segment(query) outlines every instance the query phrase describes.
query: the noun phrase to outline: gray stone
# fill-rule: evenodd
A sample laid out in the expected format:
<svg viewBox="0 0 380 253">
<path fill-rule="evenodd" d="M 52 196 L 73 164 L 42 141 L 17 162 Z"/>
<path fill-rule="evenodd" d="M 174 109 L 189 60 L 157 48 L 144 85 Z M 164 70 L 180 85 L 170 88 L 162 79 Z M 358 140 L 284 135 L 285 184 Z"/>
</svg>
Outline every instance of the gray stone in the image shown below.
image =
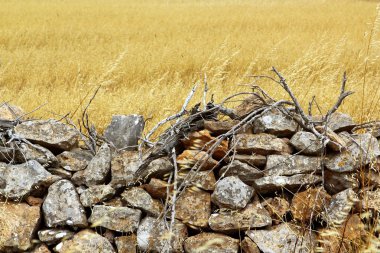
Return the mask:
<svg viewBox="0 0 380 253">
<path fill-rule="evenodd" d="M 89 163 L 86 169 L 78 171 L 73 175 L 72 180 L 75 184 L 80 185 L 84 184 L 88 186 L 95 185 L 103 184 L 105 181 L 108 174 L 110 170 L 111 164 L 111 151 L 108 145 L 105 142 L 99 149 L 97 153 Z"/>
<path fill-rule="evenodd" d="M 212 201 L 221 208 L 240 209 L 244 208 L 248 203 L 252 197 L 255 191 L 253 188 L 247 185 L 236 176 L 233 176 L 224 178 L 217 183 L 215 190 L 211 196 Z"/>
<path fill-rule="evenodd" d="M 255 167 L 249 165 L 245 163 L 241 162 L 237 160 L 235 160 L 221 168 L 219 172 L 219 176 L 221 177 L 236 176 L 240 178 L 243 182 L 249 185 L 253 183 L 255 179 L 262 177 L 264 174 L 263 172 Z"/>
<path fill-rule="evenodd" d="M 15 134 L 28 140 L 34 143 L 38 144 L 47 148 L 52 148 L 62 150 L 70 150 L 78 145 L 79 135 L 77 131 L 73 128 L 65 124 L 55 120 L 49 119 L 51 120 L 44 120 L 26 121 L 18 125 L 14 128 Z"/>
<path fill-rule="evenodd" d="M 128 206 L 139 209 L 154 217 L 158 217 L 161 213 L 163 209 L 163 204 L 158 200 L 152 198 L 144 189 L 137 187 L 133 187 L 131 188 L 126 190 L 121 194 L 122 199 Z"/>
<path fill-rule="evenodd" d="M 57 159 L 51 151 L 37 144 L 31 145 L 25 143 L 21 143 L 17 145 L 17 149 L 15 149 L 15 159 L 17 163 L 24 163 L 28 161 L 34 160 L 38 162 L 45 167 L 52 167 L 57 165 L 58 164 L 58 160 Z"/>
<path fill-rule="evenodd" d="M 234 157 L 235 160 L 246 163 L 251 166 L 253 166 L 262 167 L 266 165 L 267 158 L 263 155 L 248 155 L 236 154 Z"/>
<path fill-rule="evenodd" d="M 49 168 L 48 171 L 49 172 L 53 175 L 57 176 L 63 179 L 67 179 L 70 180 L 72 176 L 71 172 L 68 171 L 61 168 Z"/>
<path fill-rule="evenodd" d="M 110 142 L 118 149 L 137 150 L 138 142 L 144 128 L 145 122 L 143 116 L 139 115 L 114 115 L 110 124 L 106 129 L 104 133 L 105 138 Z"/>
<path fill-rule="evenodd" d="M 140 210 L 127 207 L 116 207 L 99 205 L 95 205 L 92 210 L 92 213 L 89 220 L 93 227 L 103 227 L 114 231 L 123 232 L 134 232 L 138 227 L 140 220 L 142 214 Z"/>
<path fill-rule="evenodd" d="M 272 224 L 272 220 L 270 215 L 268 211 L 258 202 L 248 204 L 245 208 L 237 211 L 227 210 L 212 214 L 209 219 L 209 224 L 211 229 L 215 231 L 223 233 L 228 232 L 235 232 L 242 231 L 254 228 L 259 228 L 268 226 Z"/>
<path fill-rule="evenodd" d="M 267 158 L 267 162 L 265 170 L 265 176 L 290 176 L 298 174 L 302 174 L 319 173 L 322 171 L 321 162 L 322 164 L 322 159 L 318 157 L 311 157 L 300 155 L 269 155 Z"/>
<path fill-rule="evenodd" d="M 309 155 L 321 155 L 321 150 L 322 152 L 323 146 L 322 141 L 320 140 L 312 133 L 310 132 L 300 131 L 296 133 L 295 133 L 290 140 L 291 145 L 299 152 L 302 154 Z"/>
<path fill-rule="evenodd" d="M 321 176 L 314 175 L 308 174 L 298 174 L 293 176 L 269 176 L 265 177 L 255 180 L 253 185 L 256 190 L 260 193 L 264 193 L 273 192 L 284 189 L 291 190 L 298 189 L 298 188 L 316 184 L 321 182 L 322 180 Z"/>
<path fill-rule="evenodd" d="M 166 175 L 170 172 L 172 172 L 174 168 L 173 165 L 168 158 L 159 158 L 157 159 L 152 161 L 147 167 L 142 175 L 140 175 L 140 178 L 150 178 L 154 177 L 157 178 L 161 178 Z"/>
<path fill-rule="evenodd" d="M 114 196 L 115 192 L 115 188 L 114 190 L 110 185 L 93 185 L 95 186 L 91 186 L 87 189 L 80 193 L 80 200 L 83 206 L 86 207 L 90 207 L 94 205 L 95 204 L 105 201 Z"/>
<path fill-rule="evenodd" d="M 177 220 L 174 221 L 173 226 L 172 235 L 170 232 L 162 221 L 149 216 L 144 218 L 141 222 L 137 231 L 137 241 L 139 249 L 144 252 L 183 252 L 183 244 L 188 235 L 187 228 L 184 224 Z"/>
<path fill-rule="evenodd" d="M 70 239 L 75 234 L 72 231 L 64 229 L 59 229 L 54 228 L 50 229 L 38 230 L 38 237 L 40 241 L 45 243 L 49 245 L 58 243 L 64 240 Z"/>
<path fill-rule="evenodd" d="M 87 227 L 87 221 L 85 211 L 83 207 L 80 202 L 79 197 L 76 191 L 74 185 L 70 181 L 66 180 L 61 180 L 56 182 L 49 187 L 48 193 L 43 203 L 42 208 L 43 213 L 47 227 L 65 226 L 66 225 L 76 227 Z"/>
<path fill-rule="evenodd" d="M 324 175 L 325 178 L 324 183 L 324 187 L 327 191 L 328 193 L 333 195 L 338 193 L 346 189 L 351 188 L 355 190 L 358 189 L 359 185 L 359 181 L 357 175 L 357 173 L 351 172 L 344 173 L 336 172 L 328 170 L 325 170 Z"/>
<path fill-rule="evenodd" d="M 288 137 L 293 135 L 297 131 L 298 125 L 295 121 L 288 116 L 284 115 L 280 110 L 275 108 L 265 113 L 260 117 L 253 122 L 253 129 L 254 133 L 267 133 L 275 135 L 279 137 Z"/>
<path fill-rule="evenodd" d="M 139 155 L 137 151 L 125 151 L 120 154 L 113 157 L 111 164 L 111 180 L 110 184 L 115 188 L 120 188 L 135 182 L 135 172 L 138 170 L 141 163 L 139 159 Z"/>
<path fill-rule="evenodd" d="M 306 253 L 313 252 L 316 245 L 316 236 L 314 232 L 308 232 L 306 233 L 293 224 L 288 223 L 284 223 L 267 230 L 253 230 L 246 232 L 249 237 L 256 243 L 260 250 L 264 253 L 285 253 L 289 252 Z"/>
<path fill-rule="evenodd" d="M 348 114 L 340 113 L 341 112 L 336 112 L 332 114 L 328 123 L 328 127 L 334 131 L 335 132 L 347 131 L 351 131 L 356 125 L 352 119 Z"/>
<path fill-rule="evenodd" d="M 60 179 L 60 177 L 55 176 L 50 173 L 43 168 L 37 161 L 29 161 L 23 164 L 17 165 L 8 165 L 0 162 L 0 195 L 10 199 L 21 199 L 36 191 L 39 191 L 39 188 L 46 187 L 50 186 L 51 184 Z"/>
<path fill-rule="evenodd" d="M 239 247 L 239 240 L 233 238 L 226 235 L 215 233 L 208 233 L 202 232 L 202 233 L 189 237 L 185 240 L 184 247 L 186 253 L 196 253 L 200 252 L 205 253 L 238 253 Z"/>
<path fill-rule="evenodd" d="M 263 133 L 259 134 L 240 134 L 236 135 L 237 142 L 232 144 L 231 146 L 235 146 L 237 152 L 243 154 L 258 154 L 262 155 L 277 154 L 288 154 L 292 153 L 292 149 L 287 143 L 287 142 L 270 134 Z"/>
<path fill-rule="evenodd" d="M 24 115 L 25 113 L 20 107 L 6 103 L 1 103 L 0 110 L 0 119 L 2 120 L 6 120 L 13 121 Z"/>
<path fill-rule="evenodd" d="M 65 151 L 57 156 L 58 161 L 60 166 L 65 169 L 65 170 L 74 172 L 78 171 L 83 170 L 87 167 L 89 162 L 92 160 L 93 156 L 89 151 L 79 149 L 75 149 L 70 151 Z"/>
</svg>

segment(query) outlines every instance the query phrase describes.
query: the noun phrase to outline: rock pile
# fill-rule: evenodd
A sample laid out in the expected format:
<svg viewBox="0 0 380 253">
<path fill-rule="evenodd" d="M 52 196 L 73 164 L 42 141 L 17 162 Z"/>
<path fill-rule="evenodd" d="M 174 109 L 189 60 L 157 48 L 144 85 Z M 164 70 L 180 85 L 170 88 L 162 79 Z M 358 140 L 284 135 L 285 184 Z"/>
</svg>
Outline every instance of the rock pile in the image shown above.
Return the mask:
<svg viewBox="0 0 380 253">
<path fill-rule="evenodd" d="M 286 105 L 271 106 L 255 103 L 253 95 L 244 100 L 242 104 L 226 112 L 234 119 L 221 119 L 212 108 L 223 109 L 214 105 L 207 114 L 198 110 L 193 111 L 183 120 L 175 124 L 162 134 L 157 142 L 139 146 L 144 127 L 144 118 L 138 115 L 114 116 L 104 135 L 104 142 L 94 152 L 82 144 L 83 135 L 69 125 L 56 120 L 23 120 L 21 109 L 4 104 L 0 110 L 0 252 L 117 252 L 122 253 L 145 252 L 223 252 L 227 253 L 290 252 L 357 252 L 378 237 L 378 213 L 380 209 L 380 124 L 365 128 L 357 126 L 348 115 L 334 112 L 328 121 L 316 120 L 315 128 L 328 139 L 324 139 L 300 125 L 296 112 L 287 115 Z"/>
</svg>

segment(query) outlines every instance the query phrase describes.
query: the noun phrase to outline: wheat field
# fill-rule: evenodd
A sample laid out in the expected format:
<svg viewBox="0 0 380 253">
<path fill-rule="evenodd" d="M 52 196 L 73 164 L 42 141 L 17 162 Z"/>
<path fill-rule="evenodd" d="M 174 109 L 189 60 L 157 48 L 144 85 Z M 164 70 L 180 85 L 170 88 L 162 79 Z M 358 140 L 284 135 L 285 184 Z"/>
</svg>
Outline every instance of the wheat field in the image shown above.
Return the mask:
<svg viewBox="0 0 380 253">
<path fill-rule="evenodd" d="M 197 81 L 202 83 L 205 73 L 210 87 L 209 98 L 214 94 L 216 102 L 237 91 L 250 91 L 244 84 L 258 83 L 276 98 L 286 97 L 284 93 L 276 84 L 266 81 L 253 79 L 252 75 L 272 75 L 270 70 L 272 65 L 284 74 L 292 88 L 304 105 L 315 95 L 322 110 L 326 110 L 337 98 L 343 72 L 347 70 L 348 88 L 356 93 L 344 103 L 341 110 L 353 114 L 356 120 L 380 119 L 380 15 L 377 1 L 343 0 L 236 0 L 188 0 L 160 0 L 0 0 L 0 100 L 21 106 L 26 111 L 30 111 L 41 105 L 45 105 L 31 115 L 35 117 L 58 117 L 67 113 L 76 120 L 96 89 L 101 87 L 90 108 L 91 119 L 101 130 L 109 122 L 112 114 L 140 113 L 149 119 L 150 126 L 162 118 L 178 111 L 191 88 Z M 193 103 L 200 101 L 203 91 L 199 88 Z"/>
</svg>

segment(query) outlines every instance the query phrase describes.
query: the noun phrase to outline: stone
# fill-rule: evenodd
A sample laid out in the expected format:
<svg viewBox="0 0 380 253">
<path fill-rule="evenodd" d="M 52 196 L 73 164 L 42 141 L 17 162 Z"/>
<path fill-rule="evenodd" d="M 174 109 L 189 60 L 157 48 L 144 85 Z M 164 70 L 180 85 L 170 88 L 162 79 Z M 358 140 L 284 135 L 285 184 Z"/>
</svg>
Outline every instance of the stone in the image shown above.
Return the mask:
<svg viewBox="0 0 380 253">
<path fill-rule="evenodd" d="M 351 136 L 352 140 L 348 145 L 346 150 L 345 150 L 340 153 L 328 156 L 325 163 L 326 168 L 333 171 L 338 172 L 351 172 L 374 161 L 376 157 L 380 155 L 379 145 L 377 141 L 373 136 L 368 133 Z"/>
<path fill-rule="evenodd" d="M 111 151 L 108 145 L 105 142 L 99 149 L 97 153 L 89 163 L 86 169 L 78 171 L 74 174 L 71 181 L 77 185 L 87 185 L 87 186 L 103 184 L 104 183 L 109 172 L 111 167 Z"/>
<path fill-rule="evenodd" d="M 46 244 L 41 244 L 37 245 L 32 251 L 28 251 L 31 253 L 51 253 L 51 252 Z"/>
<path fill-rule="evenodd" d="M 275 135 L 278 137 L 288 137 L 293 135 L 297 131 L 298 125 L 293 119 L 283 113 L 279 109 L 275 108 L 269 111 L 268 111 L 258 118 L 253 122 L 253 133 L 267 133 Z"/>
<path fill-rule="evenodd" d="M 146 216 L 141 222 L 137 231 L 137 242 L 139 249 L 143 252 L 183 252 L 183 244 L 188 235 L 187 227 L 184 224 L 177 220 L 173 221 L 173 226 L 172 235 L 170 232 L 162 221 L 152 217 Z"/>
<path fill-rule="evenodd" d="M 133 232 L 137 230 L 140 220 L 142 214 L 140 210 L 127 207 L 116 207 L 99 205 L 95 205 L 92 210 L 92 213 L 88 221 L 92 224 L 92 227 L 103 227 L 114 231 L 121 232 Z"/>
<path fill-rule="evenodd" d="M 221 177 L 236 176 L 240 178 L 245 184 L 251 185 L 254 181 L 254 180 L 259 178 L 263 176 L 264 174 L 263 172 L 255 167 L 249 165 L 245 163 L 241 162 L 237 160 L 235 160 L 230 163 L 229 164 L 222 167 L 219 172 L 219 176 Z"/>
<path fill-rule="evenodd" d="M 334 131 L 327 127 L 323 126 L 316 126 L 315 129 L 320 133 L 327 136 L 331 141 L 327 143 L 327 147 L 333 151 L 337 152 L 341 152 L 342 151 L 346 148 L 348 140 L 344 135 L 335 133 Z"/>
<path fill-rule="evenodd" d="M 93 205 L 107 200 L 114 196 L 116 191 L 109 185 L 93 185 L 95 186 L 91 186 L 87 189 L 80 193 L 80 200 L 83 206 L 85 207 L 89 207 L 93 206 Z"/>
<path fill-rule="evenodd" d="M 231 130 L 239 121 L 234 120 L 226 121 L 217 121 L 205 120 L 204 123 L 204 128 L 206 129 L 215 135 L 220 135 L 225 133 Z"/>
<path fill-rule="evenodd" d="M 173 188 L 173 186 L 168 184 L 167 182 L 159 179 L 153 178 L 151 178 L 148 184 L 145 184 L 141 186 L 154 198 L 158 199 L 162 199 L 166 198 L 168 188 L 169 186 L 169 192 L 171 192 Z"/>
<path fill-rule="evenodd" d="M 0 252 L 16 252 L 25 251 L 29 249 L 33 246 L 32 241 L 34 235 L 38 228 L 40 221 L 40 208 L 37 206 L 30 206 L 24 203 L 4 202 L 0 202 Z"/>
<path fill-rule="evenodd" d="M 367 210 L 371 209 L 377 211 L 377 212 L 380 211 L 380 188 L 373 191 L 364 191 L 362 200 L 361 201 L 361 206 L 362 210 Z"/>
<path fill-rule="evenodd" d="M 44 216 L 45 222 L 47 227 L 65 226 L 80 227 L 87 227 L 87 221 L 85 211 L 83 207 L 80 202 L 79 197 L 74 186 L 70 181 L 66 180 L 61 180 L 56 182 L 49 187 L 47 195 L 42 206 L 42 211 Z"/>
<path fill-rule="evenodd" d="M 241 248 L 244 253 L 260 253 L 260 251 L 257 245 L 247 236 L 246 236 L 241 243 Z"/>
<path fill-rule="evenodd" d="M 263 204 L 268 211 L 272 219 L 272 223 L 277 224 L 282 223 L 287 212 L 290 211 L 290 205 L 289 201 L 282 197 L 273 197 L 275 198 L 271 198 L 264 200 Z"/>
<path fill-rule="evenodd" d="M 245 207 L 248 203 L 252 197 L 255 192 L 254 188 L 247 185 L 236 176 L 232 176 L 224 178 L 217 183 L 215 190 L 211 196 L 212 202 L 219 206 L 220 208 L 241 209 Z"/>
<path fill-rule="evenodd" d="M 50 173 L 36 161 L 28 161 L 27 163 L 16 165 L 8 165 L 4 163 L 0 163 L 0 182 L 4 182 L 0 184 L 0 196 L 10 199 L 21 199 L 26 197 L 35 192 L 40 190 L 40 188 L 44 188 L 49 186 L 56 181 L 60 179 L 60 177 L 55 176 Z"/>
<path fill-rule="evenodd" d="M 271 176 L 263 177 L 254 181 L 253 187 L 260 193 L 267 193 L 271 192 L 280 191 L 284 189 L 291 190 L 299 189 L 301 187 L 305 187 L 311 185 L 319 184 L 322 180 L 321 176 L 308 174 L 298 174 L 293 176 Z"/>
<path fill-rule="evenodd" d="M 328 206 L 331 200 L 331 196 L 322 188 L 308 188 L 307 190 L 300 192 L 296 192 L 292 200 L 291 207 L 291 212 L 294 219 L 301 222 L 310 222 L 314 220 L 319 217 L 326 206 Z"/>
<path fill-rule="evenodd" d="M 262 100 L 262 99 L 255 95 L 251 95 L 244 99 L 243 102 L 234 109 L 235 114 L 240 118 L 243 118 L 254 111 L 263 107 L 266 106 L 269 101 Z"/>
<path fill-rule="evenodd" d="M 245 232 L 257 245 L 262 252 L 267 253 L 272 252 L 277 253 L 284 252 L 292 252 L 305 253 L 312 252 L 316 244 L 315 241 L 316 236 L 314 232 L 308 232 L 306 233 L 300 229 L 296 226 L 290 223 L 282 223 L 282 224 L 275 226 L 268 230 L 252 230 Z"/>
<path fill-rule="evenodd" d="M 210 193 L 202 190 L 194 191 L 188 188 L 187 188 L 176 201 L 175 211 L 176 209 L 175 218 L 188 225 L 202 228 L 208 227 L 208 220 L 211 214 L 211 200 Z"/>
<path fill-rule="evenodd" d="M 6 103 L 1 103 L 0 108 L 0 119 L 3 120 L 13 121 L 16 120 L 24 115 L 25 113 L 20 107 Z"/>
<path fill-rule="evenodd" d="M 272 220 L 268 211 L 258 202 L 253 202 L 255 203 L 250 203 L 243 209 L 236 211 L 226 210 L 222 210 L 217 213 L 211 214 L 209 221 L 209 225 L 212 230 L 223 233 L 244 231 L 255 228 L 259 228 L 268 226 L 272 225 Z"/>
<path fill-rule="evenodd" d="M 72 231 L 64 229 L 56 229 L 54 228 L 50 229 L 38 230 L 38 237 L 40 241 L 46 243 L 47 245 L 56 244 L 64 240 L 67 240 L 72 238 L 74 234 Z"/>
<path fill-rule="evenodd" d="M 210 233 L 202 232 L 202 233 L 189 237 L 185 240 L 184 247 L 186 253 L 195 253 L 199 252 L 206 253 L 221 253 L 219 252 L 228 253 L 238 253 L 239 247 L 239 240 L 233 238 L 226 235 L 215 233 Z"/>
<path fill-rule="evenodd" d="M 134 114 L 132 115 L 113 115 L 111 122 L 104 132 L 104 137 L 118 149 L 131 150 L 137 150 L 138 146 L 138 142 L 144 129 L 145 123 L 143 116 Z"/>
<path fill-rule="evenodd" d="M 300 155 L 269 155 L 267 158 L 267 163 L 265 169 L 265 176 L 290 176 L 298 174 L 315 174 L 321 173 L 322 169 L 322 159 L 318 157 L 312 157 Z"/>
<path fill-rule="evenodd" d="M 44 168 L 56 166 L 58 164 L 58 160 L 57 159 L 51 151 L 37 144 L 31 145 L 25 143 L 21 143 L 17 145 L 17 149 L 15 149 L 15 159 L 17 163 L 24 163 L 28 161 L 34 160 L 40 163 Z"/>
<path fill-rule="evenodd" d="M 49 149 L 70 150 L 78 146 L 79 136 L 78 132 L 73 128 L 67 125 L 56 120 L 51 119 L 49 120 L 44 120 L 26 121 L 21 123 L 17 125 L 14 129 L 15 134 L 32 142 L 40 145 Z"/>
<path fill-rule="evenodd" d="M 93 156 L 89 151 L 79 149 L 75 149 L 70 151 L 65 151 L 58 155 L 57 158 L 60 166 L 66 170 L 68 171 L 75 172 L 82 170 L 83 170 L 87 167 L 89 162 L 92 160 Z"/>
<path fill-rule="evenodd" d="M 132 234 L 132 235 L 116 237 L 114 240 L 116 245 L 117 251 L 119 253 L 136 253 L 137 241 L 137 236 L 134 234 Z"/>
<path fill-rule="evenodd" d="M 354 190 L 357 190 L 359 186 L 359 181 L 356 173 L 350 172 L 343 173 L 339 172 L 329 171 L 331 170 L 325 170 L 324 181 L 324 187 L 327 191 L 329 194 L 333 195 L 338 193 L 346 189 L 351 188 Z"/>
<path fill-rule="evenodd" d="M 363 130 L 368 133 L 372 134 L 375 138 L 380 138 L 380 122 L 375 122 L 371 124 L 368 124 L 368 126 L 363 127 Z"/>
<path fill-rule="evenodd" d="M 115 197 L 110 200 L 104 202 L 102 203 L 106 206 L 119 207 L 123 207 L 124 205 L 124 204 L 121 199 L 120 197 Z"/>
<path fill-rule="evenodd" d="M 154 217 L 156 217 L 160 216 L 160 215 L 163 210 L 163 204 L 158 200 L 152 198 L 143 188 L 137 187 L 133 187 L 129 189 L 126 189 L 121 195 L 123 203 L 124 202 L 129 206 L 135 208 L 137 208 Z"/>
<path fill-rule="evenodd" d="M 243 162 L 251 166 L 256 167 L 262 167 L 266 165 L 267 158 L 263 155 L 247 155 L 237 154 L 234 156 L 234 160 L 239 160 L 237 161 Z"/>
<path fill-rule="evenodd" d="M 291 145 L 295 148 L 295 150 L 301 154 L 308 155 L 321 155 L 321 151 L 323 150 L 323 145 L 322 141 L 317 138 L 313 133 L 304 131 L 300 131 L 296 133 L 295 133 L 290 140 Z"/>
<path fill-rule="evenodd" d="M 89 229 L 85 229 L 75 234 L 73 238 L 69 240 L 66 240 L 60 243 L 54 248 L 56 252 L 61 253 L 70 252 L 93 253 L 117 253 L 113 248 L 111 243 L 105 238 Z"/>
<path fill-rule="evenodd" d="M 240 134 L 236 135 L 236 143 L 233 143 L 230 145 L 235 147 L 237 152 L 241 154 L 257 154 L 261 155 L 278 154 L 291 154 L 293 149 L 289 146 L 287 142 L 270 134 L 262 133 L 260 134 Z"/>
<path fill-rule="evenodd" d="M 330 203 L 322 214 L 322 219 L 327 223 L 329 227 L 338 227 L 344 223 L 348 216 L 352 208 L 359 200 L 357 194 L 351 189 L 347 189 L 332 196 Z"/>
<path fill-rule="evenodd" d="M 71 172 L 65 170 L 61 168 L 49 168 L 48 171 L 49 172 L 53 175 L 60 177 L 58 178 L 66 179 L 70 180 L 72 176 Z"/>
<path fill-rule="evenodd" d="M 215 189 L 216 180 L 215 177 L 214 173 L 212 170 L 204 171 L 199 171 L 189 170 L 191 171 L 185 170 L 181 170 L 178 174 L 178 183 L 182 183 L 182 181 L 186 179 L 190 184 L 199 188 L 207 191 L 211 191 Z"/>
<path fill-rule="evenodd" d="M 166 176 L 171 172 L 174 170 L 173 164 L 171 162 L 168 158 L 165 157 L 156 159 L 149 163 L 149 164 L 146 168 L 142 174 L 140 174 L 140 178 L 148 179 L 153 177 L 158 178 L 162 178 Z"/>
<path fill-rule="evenodd" d="M 356 126 L 356 125 L 352 119 L 348 114 L 340 113 L 341 112 L 336 112 L 332 114 L 327 125 L 327 126 L 335 132 L 350 131 Z"/>
<path fill-rule="evenodd" d="M 134 183 L 135 179 L 135 173 L 138 169 L 140 165 L 139 155 L 137 151 L 123 151 L 122 153 L 113 157 L 111 163 L 111 180 L 110 185 L 116 188 L 120 188 L 130 184 Z"/>
<path fill-rule="evenodd" d="M 27 205 L 34 206 L 41 206 L 43 203 L 43 199 L 31 196 L 29 196 L 25 198 L 25 202 L 29 204 Z"/>
<path fill-rule="evenodd" d="M 218 161 L 217 161 L 204 151 L 194 150 L 186 150 L 177 157 L 177 162 L 180 168 L 183 169 L 191 169 L 196 163 L 198 167 L 202 165 L 203 166 L 199 169 L 202 170 L 210 170 L 212 169 L 218 165 Z"/>
</svg>

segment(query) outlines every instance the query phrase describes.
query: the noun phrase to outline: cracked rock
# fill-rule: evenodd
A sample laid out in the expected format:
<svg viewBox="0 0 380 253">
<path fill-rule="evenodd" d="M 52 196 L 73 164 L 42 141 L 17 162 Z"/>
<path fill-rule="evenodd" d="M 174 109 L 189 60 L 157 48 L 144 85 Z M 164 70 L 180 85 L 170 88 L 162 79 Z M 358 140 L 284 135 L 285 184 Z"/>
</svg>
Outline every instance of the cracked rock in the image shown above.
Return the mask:
<svg viewBox="0 0 380 253">
<path fill-rule="evenodd" d="M 24 143 L 20 143 L 17 147 L 15 154 L 15 159 L 17 163 L 24 163 L 28 161 L 34 160 L 38 162 L 45 167 L 52 167 L 57 165 L 58 164 L 58 160 L 57 159 L 51 151 L 37 144 L 31 145 Z"/>
<path fill-rule="evenodd" d="M 135 173 L 138 169 L 140 165 L 139 156 L 138 151 L 123 151 L 122 153 L 112 158 L 111 167 L 111 180 L 110 185 L 116 188 L 119 188 L 135 182 Z"/>
<path fill-rule="evenodd" d="M 74 172 L 78 171 L 83 170 L 87 167 L 93 156 L 89 151 L 79 149 L 75 149 L 70 151 L 65 151 L 57 156 L 58 161 L 60 166 L 63 168 L 68 171 Z"/>
<path fill-rule="evenodd" d="M 253 129 L 254 133 L 267 133 L 275 135 L 279 137 L 288 137 L 293 135 L 297 131 L 298 125 L 295 121 L 288 116 L 284 115 L 280 110 L 276 109 L 272 109 L 264 114 L 253 122 Z"/>
<path fill-rule="evenodd" d="M 264 173 L 260 170 L 255 167 L 249 165 L 245 163 L 241 162 L 237 160 L 235 160 L 221 168 L 219 172 L 219 176 L 221 177 L 236 176 L 240 178 L 243 182 L 249 185 L 253 183 L 255 179 L 262 177 Z"/>
<path fill-rule="evenodd" d="M 164 157 L 163 158 L 159 158 L 154 160 L 148 165 L 144 171 L 140 176 L 140 178 L 151 178 L 153 177 L 158 178 L 162 178 L 174 169 L 173 165 L 168 158 Z"/>
<path fill-rule="evenodd" d="M 311 157 L 300 155 L 269 155 L 267 158 L 267 162 L 266 166 L 265 171 L 266 176 L 290 176 L 298 174 L 302 174 L 319 173 L 322 171 L 321 166 L 321 158 L 317 157 Z"/>
<path fill-rule="evenodd" d="M 292 149 L 285 140 L 279 138 L 270 134 L 263 133 L 259 134 L 240 134 L 236 135 L 236 143 L 232 143 L 231 146 L 235 146 L 237 152 L 243 154 L 257 154 L 261 155 L 278 154 L 288 154 L 292 153 Z"/>
<path fill-rule="evenodd" d="M 130 235 L 117 237 L 114 239 L 118 253 L 136 253 L 137 240 L 137 236 L 134 234 Z"/>
<path fill-rule="evenodd" d="M 290 140 L 291 145 L 299 152 L 302 154 L 309 155 L 321 155 L 321 152 L 323 148 L 323 144 L 321 140 L 320 140 L 312 133 L 310 132 L 300 131 L 296 133 L 295 133 Z"/>
<path fill-rule="evenodd" d="M 114 189 L 109 185 L 93 185 L 95 186 L 91 186 L 87 189 L 80 193 L 80 200 L 83 206 L 85 207 L 89 207 L 93 206 L 93 205 L 104 201 L 107 200 L 112 197 L 115 193 L 115 189 Z"/>
<path fill-rule="evenodd" d="M 238 253 L 239 247 L 239 240 L 233 238 L 226 235 L 215 233 L 210 233 L 202 232 L 202 233 L 189 237 L 185 240 L 184 247 L 186 253 L 195 253 L 199 252 L 212 253 L 221 253 L 219 252 L 228 253 Z"/>
<path fill-rule="evenodd" d="M 340 113 L 341 112 L 336 112 L 332 114 L 327 125 L 331 129 L 335 132 L 348 131 L 348 132 L 352 130 L 356 125 L 352 119 L 348 114 Z"/>
<path fill-rule="evenodd" d="M 133 187 L 131 188 L 126 190 L 121 194 L 122 199 L 128 206 L 140 209 L 141 210 L 154 217 L 158 217 L 162 211 L 163 207 L 162 203 L 158 200 L 152 198 L 144 189 L 137 187 Z"/>
</svg>

